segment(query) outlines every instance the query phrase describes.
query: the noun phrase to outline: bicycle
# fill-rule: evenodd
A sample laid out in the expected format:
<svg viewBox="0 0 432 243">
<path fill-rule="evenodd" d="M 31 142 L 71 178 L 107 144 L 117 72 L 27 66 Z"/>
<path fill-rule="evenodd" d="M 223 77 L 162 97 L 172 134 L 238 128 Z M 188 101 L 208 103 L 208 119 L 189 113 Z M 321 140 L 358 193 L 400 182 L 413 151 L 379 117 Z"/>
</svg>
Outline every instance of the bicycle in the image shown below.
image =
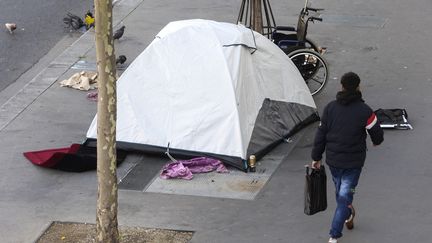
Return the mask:
<svg viewBox="0 0 432 243">
<path fill-rule="evenodd" d="M 271 39 L 277 46 L 288 55 L 298 69 L 306 83 L 312 95 L 315 95 L 322 91 L 327 83 L 329 70 L 327 62 L 321 55 L 323 49 L 321 48 L 311 40 L 307 38 L 308 22 L 321 21 L 323 19 L 315 16 L 309 16 L 309 11 L 318 12 L 324 10 L 324 9 L 313 8 L 309 6 L 308 0 L 305 0 L 305 4 L 300 13 L 297 24 L 297 28 L 286 26 L 276 26 L 272 32 Z M 296 32 L 290 34 L 282 33 L 284 32 Z"/>
<path fill-rule="evenodd" d="M 305 4 L 300 13 L 297 24 L 297 28 L 286 26 L 276 26 L 275 21 L 269 0 L 262 0 L 261 4 L 262 10 L 262 14 L 257 13 L 262 17 L 262 21 L 252 21 L 257 17 L 253 14 L 256 7 L 252 1 L 248 0 L 242 0 L 237 22 L 243 24 L 247 27 L 253 29 L 258 29 L 265 36 L 274 42 L 291 59 L 298 69 L 306 83 L 313 96 L 322 91 L 328 80 L 329 69 L 326 60 L 322 57 L 323 49 L 318 46 L 315 42 L 307 38 L 307 31 L 309 22 L 322 21 L 321 17 L 309 16 L 309 11 L 318 12 L 324 10 L 310 7 L 308 0 L 305 0 Z"/>
</svg>

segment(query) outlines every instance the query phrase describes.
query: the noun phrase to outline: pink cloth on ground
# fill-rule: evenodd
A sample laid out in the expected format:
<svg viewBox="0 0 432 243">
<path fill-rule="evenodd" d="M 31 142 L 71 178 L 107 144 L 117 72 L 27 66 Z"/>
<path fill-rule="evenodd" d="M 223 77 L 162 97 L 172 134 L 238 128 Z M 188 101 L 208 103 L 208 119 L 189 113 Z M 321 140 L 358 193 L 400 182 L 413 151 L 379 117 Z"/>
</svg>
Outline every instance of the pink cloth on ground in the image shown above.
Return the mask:
<svg viewBox="0 0 432 243">
<path fill-rule="evenodd" d="M 172 162 L 165 165 L 162 170 L 160 176 L 162 179 L 179 178 L 190 180 L 193 178 L 193 173 L 205 173 L 210 172 L 215 170 L 219 173 L 227 173 L 229 172 L 221 161 L 215 159 L 204 157 L 200 157 L 187 160 L 179 160 L 176 162 Z"/>
<path fill-rule="evenodd" d="M 96 90 L 95 92 L 91 92 L 87 93 L 87 99 L 91 100 L 92 101 L 98 101 L 98 93 Z"/>
</svg>

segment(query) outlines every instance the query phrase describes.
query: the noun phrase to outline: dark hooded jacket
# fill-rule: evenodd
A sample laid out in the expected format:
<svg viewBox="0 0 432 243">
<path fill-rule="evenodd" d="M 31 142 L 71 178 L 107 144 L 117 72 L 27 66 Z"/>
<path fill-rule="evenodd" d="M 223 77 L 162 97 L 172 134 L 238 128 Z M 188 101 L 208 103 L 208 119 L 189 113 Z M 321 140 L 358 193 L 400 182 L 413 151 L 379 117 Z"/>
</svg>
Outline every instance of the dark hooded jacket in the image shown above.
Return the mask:
<svg viewBox="0 0 432 243">
<path fill-rule="evenodd" d="M 367 148 L 366 143 L 367 133 L 369 134 L 373 144 L 378 145 L 382 143 L 384 139 L 382 130 L 376 116 L 371 108 L 365 104 L 360 91 L 341 91 L 336 95 L 336 100 L 331 102 L 324 108 L 320 124 L 315 136 L 314 144 L 311 155 L 313 160 L 318 161 L 322 159 L 323 152 L 326 151 L 326 163 L 332 167 L 341 168 L 359 168 L 363 167 L 366 157 L 366 152 Z"/>
</svg>

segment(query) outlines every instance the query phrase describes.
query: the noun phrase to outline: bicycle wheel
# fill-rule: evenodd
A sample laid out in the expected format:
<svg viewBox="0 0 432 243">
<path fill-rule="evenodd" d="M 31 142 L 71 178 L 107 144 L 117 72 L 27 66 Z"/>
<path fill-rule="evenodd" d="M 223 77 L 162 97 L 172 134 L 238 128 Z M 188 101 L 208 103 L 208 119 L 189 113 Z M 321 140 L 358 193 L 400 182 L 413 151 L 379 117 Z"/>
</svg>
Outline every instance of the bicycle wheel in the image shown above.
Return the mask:
<svg viewBox="0 0 432 243">
<path fill-rule="evenodd" d="M 300 49 L 292 52 L 287 55 L 293 62 L 295 64 L 306 83 L 312 95 L 319 93 L 325 86 L 328 80 L 328 75 L 329 71 L 327 62 L 317 52 L 307 49 Z"/>
</svg>

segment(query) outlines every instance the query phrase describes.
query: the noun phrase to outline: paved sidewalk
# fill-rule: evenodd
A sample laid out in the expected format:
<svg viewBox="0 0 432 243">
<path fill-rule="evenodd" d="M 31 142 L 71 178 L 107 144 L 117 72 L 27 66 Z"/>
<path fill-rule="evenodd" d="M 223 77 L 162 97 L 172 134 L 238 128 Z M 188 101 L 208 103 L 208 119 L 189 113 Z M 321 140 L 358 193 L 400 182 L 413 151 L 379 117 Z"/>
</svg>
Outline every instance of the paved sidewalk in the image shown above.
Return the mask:
<svg viewBox="0 0 432 243">
<path fill-rule="evenodd" d="M 345 234 L 342 242 L 431 242 L 429 232 L 432 225 L 432 217 L 429 207 L 432 201 L 430 153 L 430 111 L 432 84 L 430 70 L 426 66 L 432 53 L 418 41 L 418 47 L 426 51 L 415 56 L 418 62 L 415 67 L 402 57 L 415 59 L 413 54 L 405 52 L 402 47 L 407 38 L 397 31 L 400 26 L 405 27 L 411 24 L 403 22 L 385 10 L 390 7 L 393 12 L 400 13 L 390 0 L 371 6 L 360 3 L 354 6 L 341 5 L 332 0 L 319 2 L 316 7 L 326 7 L 334 17 L 342 7 L 362 15 L 379 16 L 378 23 L 382 20 L 387 25 L 353 26 L 342 23 L 320 23 L 321 27 L 312 26 L 311 32 L 328 47 L 327 57 L 331 67 L 331 82 L 316 101 L 319 107 L 334 97 L 338 76 L 349 69 L 360 73 L 368 81 L 363 88 L 367 101 L 381 108 L 406 107 L 414 123 L 414 131 L 387 131 L 385 145 L 369 150 L 367 166 L 361 179 L 356 208 L 359 212 L 356 229 Z M 27 151 L 68 146 L 83 141 L 88 127 L 96 111 L 96 103 L 86 99 L 86 92 L 60 87 L 59 82 L 78 71 L 77 66 L 95 70 L 94 32 L 89 31 L 53 60 L 14 95 L 8 95 L 0 105 L 0 196 L 0 242 L 34 242 L 52 221 L 95 222 L 97 189 L 96 172 L 68 173 L 35 167 L 28 162 L 21 153 Z M 329 210 L 313 216 L 303 215 L 304 164 L 308 163 L 313 134 L 313 127 L 304 132 L 295 149 L 285 158 L 254 200 L 243 200 L 154 193 L 124 190 L 119 191 L 119 225 L 196 231 L 191 242 L 326 242 L 329 224 L 334 206 L 329 179 Z M 116 55 L 126 55 L 129 63 L 147 46 L 162 27 L 172 20 L 203 18 L 234 23 L 237 18 L 240 1 L 181 0 L 165 1 L 120 0 L 116 2 L 114 13 L 115 28 L 126 24 L 125 36 L 116 43 Z M 278 21 L 284 24 L 294 23 L 303 1 L 284 3 L 273 1 L 272 6 Z M 120 177 L 127 173 L 129 162 L 119 167 Z M 424 43 L 432 43 L 431 33 L 424 33 Z M 384 40 L 397 35 L 400 39 L 388 44 Z M 405 80 L 419 80 L 415 86 L 408 86 Z M 368 34 L 370 39 L 361 39 Z"/>
</svg>

